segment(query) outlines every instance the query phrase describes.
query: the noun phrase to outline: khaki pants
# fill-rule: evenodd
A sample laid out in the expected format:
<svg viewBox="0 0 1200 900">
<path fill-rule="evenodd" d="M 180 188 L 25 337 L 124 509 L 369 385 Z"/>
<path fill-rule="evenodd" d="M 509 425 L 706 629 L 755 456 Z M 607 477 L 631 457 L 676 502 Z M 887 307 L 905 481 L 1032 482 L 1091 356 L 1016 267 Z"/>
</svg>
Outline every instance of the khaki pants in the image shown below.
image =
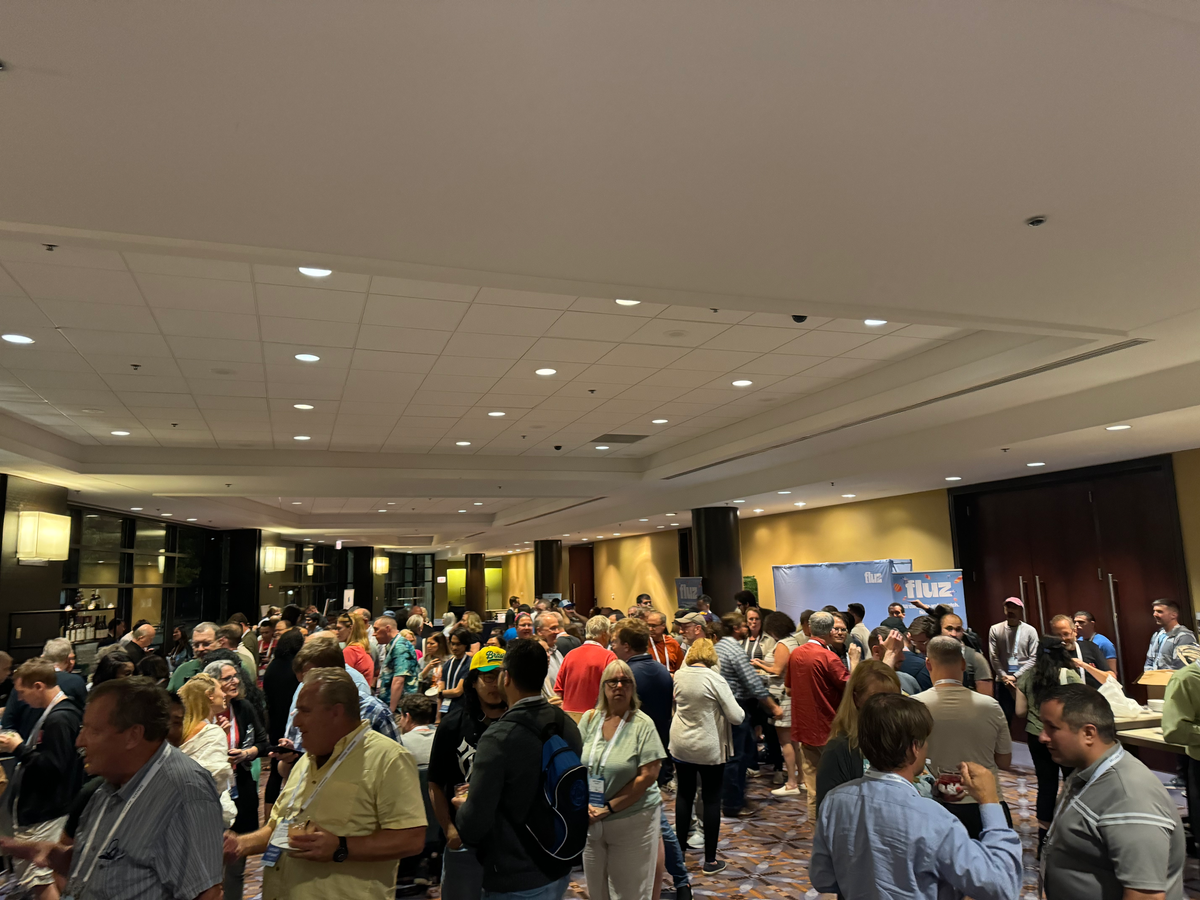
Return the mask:
<svg viewBox="0 0 1200 900">
<path fill-rule="evenodd" d="M 590 897 L 594 900 L 646 900 L 652 896 L 661 834 L 660 806 L 656 804 L 649 808 L 615 820 L 608 819 L 591 824 L 582 860 Z"/>
<path fill-rule="evenodd" d="M 817 771 L 825 746 L 815 746 L 802 743 L 799 744 L 801 767 L 806 793 L 809 820 L 815 827 L 817 812 Z"/>
</svg>

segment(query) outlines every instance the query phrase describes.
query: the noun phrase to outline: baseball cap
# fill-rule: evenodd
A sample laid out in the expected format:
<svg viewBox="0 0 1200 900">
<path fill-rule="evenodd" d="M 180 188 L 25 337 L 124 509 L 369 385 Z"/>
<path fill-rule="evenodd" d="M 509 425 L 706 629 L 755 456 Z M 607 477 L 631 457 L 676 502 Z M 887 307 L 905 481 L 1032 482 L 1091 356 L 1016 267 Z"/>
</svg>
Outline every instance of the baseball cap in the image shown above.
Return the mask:
<svg viewBox="0 0 1200 900">
<path fill-rule="evenodd" d="M 1024 609 L 1024 602 L 1020 598 L 1016 597 L 1009 597 L 1005 599 L 1004 604 L 1014 604 L 1023 609 Z"/>
<path fill-rule="evenodd" d="M 694 624 L 703 625 L 707 624 L 707 620 L 702 614 L 694 612 L 689 612 L 685 613 L 681 612 L 676 614 L 675 619 L 675 623 L 686 624 Z"/>
<path fill-rule="evenodd" d="M 573 609 L 575 606 L 573 600 L 569 599 L 564 599 L 561 603 L 561 607 L 565 609 Z"/>
<path fill-rule="evenodd" d="M 475 653 L 470 664 L 469 671 L 491 671 L 502 666 L 506 651 L 502 648 L 487 646 Z"/>
</svg>

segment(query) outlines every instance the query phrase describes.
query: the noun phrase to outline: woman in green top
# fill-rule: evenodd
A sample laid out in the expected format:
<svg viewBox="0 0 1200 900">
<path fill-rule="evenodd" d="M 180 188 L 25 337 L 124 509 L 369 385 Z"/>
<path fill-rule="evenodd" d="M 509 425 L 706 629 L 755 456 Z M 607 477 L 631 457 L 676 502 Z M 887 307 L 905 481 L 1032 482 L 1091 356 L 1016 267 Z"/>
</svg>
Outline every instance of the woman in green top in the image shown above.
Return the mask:
<svg viewBox="0 0 1200 900">
<path fill-rule="evenodd" d="M 1037 777 L 1037 790 L 1036 813 L 1039 826 L 1038 858 L 1054 813 L 1054 807 L 1059 789 L 1059 773 L 1065 781 L 1073 769 L 1060 766 L 1053 761 L 1047 748 L 1040 740 L 1043 728 L 1039 712 L 1041 698 L 1051 689 L 1067 683 L 1081 683 L 1081 678 L 1062 640 L 1056 637 L 1044 636 L 1040 640 L 1038 655 L 1034 667 L 1021 674 L 1017 680 L 1016 715 L 1027 715 L 1026 725 L 1027 741 Z"/>
<path fill-rule="evenodd" d="M 582 758 L 589 771 L 589 791 L 594 799 L 589 804 L 590 828 L 582 860 L 591 900 L 644 900 L 652 896 L 661 839 L 660 815 L 661 797 L 656 782 L 662 760 L 666 755 L 653 720 L 639 710 L 635 678 L 625 661 L 614 660 L 604 669 L 596 708 L 584 713 L 579 723 L 583 749 Z"/>
</svg>

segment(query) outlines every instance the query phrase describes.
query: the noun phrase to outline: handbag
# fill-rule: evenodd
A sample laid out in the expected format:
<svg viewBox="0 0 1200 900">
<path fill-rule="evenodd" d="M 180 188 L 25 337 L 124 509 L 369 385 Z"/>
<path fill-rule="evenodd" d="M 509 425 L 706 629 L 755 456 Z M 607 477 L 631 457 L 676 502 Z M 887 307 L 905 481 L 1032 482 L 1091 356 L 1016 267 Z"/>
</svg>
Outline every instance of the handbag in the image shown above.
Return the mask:
<svg viewBox="0 0 1200 900">
<path fill-rule="evenodd" d="M 1112 678 L 1103 682 L 1099 687 L 1099 691 L 1109 703 L 1115 718 L 1134 718 L 1143 711 L 1138 703 L 1125 695 L 1119 683 Z"/>
</svg>

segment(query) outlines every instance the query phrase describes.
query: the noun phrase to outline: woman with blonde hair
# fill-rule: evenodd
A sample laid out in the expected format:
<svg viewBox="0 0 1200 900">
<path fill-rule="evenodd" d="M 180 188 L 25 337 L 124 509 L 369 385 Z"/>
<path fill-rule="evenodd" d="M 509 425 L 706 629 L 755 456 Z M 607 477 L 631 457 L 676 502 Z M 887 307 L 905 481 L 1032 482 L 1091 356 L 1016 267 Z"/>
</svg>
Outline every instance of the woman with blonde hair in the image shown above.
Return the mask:
<svg viewBox="0 0 1200 900">
<path fill-rule="evenodd" d="M 473 655 L 481 649 L 483 625 L 481 618 L 476 612 L 469 610 L 464 613 L 460 623 L 460 627 L 465 628 L 470 634 L 471 640 L 471 644 L 469 648 L 469 653 Z"/>
<path fill-rule="evenodd" d="M 370 653 L 368 633 L 365 621 L 359 616 L 348 613 L 341 613 L 336 620 L 336 632 L 338 640 L 342 644 L 346 664 L 350 666 L 363 675 L 369 685 L 374 683 L 375 666 Z"/>
<path fill-rule="evenodd" d="M 848 681 L 839 707 L 830 727 L 830 738 L 823 751 L 817 773 L 817 809 L 830 790 L 844 783 L 863 777 L 867 765 L 858 744 L 858 729 L 859 711 L 869 697 L 878 693 L 901 693 L 900 681 L 893 667 L 874 659 L 859 661 Z"/>
<path fill-rule="evenodd" d="M 646 900 L 653 895 L 661 834 L 660 817 L 661 797 L 656 781 L 665 752 L 652 719 L 639 709 L 635 679 L 628 664 L 618 659 L 609 663 L 603 671 L 596 707 L 584 713 L 579 722 L 583 756 L 589 775 L 589 833 L 582 864 L 592 900 Z"/>
<path fill-rule="evenodd" d="M 705 860 L 702 871 L 713 875 L 725 868 L 726 864 L 716 859 L 720 825 L 720 809 L 725 763 L 734 756 L 732 726 L 744 721 L 745 711 L 734 697 L 727 681 L 717 670 L 718 660 L 713 642 L 706 638 L 700 638 L 692 643 L 682 665 L 675 675 L 673 690 L 676 708 L 670 731 L 670 752 L 675 764 L 678 790 L 676 797 L 676 831 L 681 846 L 686 846 L 690 830 L 697 783 L 701 785 L 702 795 Z"/>
<path fill-rule="evenodd" d="M 202 766 L 214 779 L 219 795 L 225 827 L 230 828 L 237 816 L 237 809 L 229 791 L 234 779 L 234 771 L 230 764 L 227 733 L 221 725 L 212 723 L 214 719 L 227 721 L 227 709 L 226 696 L 217 681 L 209 675 L 200 673 L 188 680 L 180 689 L 178 693 L 184 708 L 181 743 L 179 749 Z"/>
</svg>

